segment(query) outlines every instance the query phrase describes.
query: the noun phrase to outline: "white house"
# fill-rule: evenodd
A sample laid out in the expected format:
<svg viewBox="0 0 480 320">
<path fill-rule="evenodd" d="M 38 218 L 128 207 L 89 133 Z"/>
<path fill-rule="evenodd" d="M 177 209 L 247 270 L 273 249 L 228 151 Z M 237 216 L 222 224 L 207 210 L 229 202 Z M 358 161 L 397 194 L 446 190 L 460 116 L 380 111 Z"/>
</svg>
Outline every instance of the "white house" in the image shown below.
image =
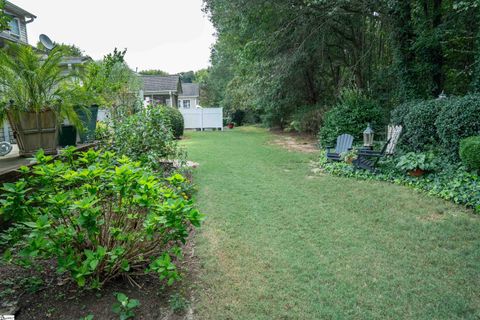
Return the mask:
<svg viewBox="0 0 480 320">
<path fill-rule="evenodd" d="M 193 83 L 182 83 L 182 93 L 180 93 L 178 99 L 179 107 L 185 109 L 194 108 L 200 105 L 200 88 L 199 84 Z"/>
</svg>

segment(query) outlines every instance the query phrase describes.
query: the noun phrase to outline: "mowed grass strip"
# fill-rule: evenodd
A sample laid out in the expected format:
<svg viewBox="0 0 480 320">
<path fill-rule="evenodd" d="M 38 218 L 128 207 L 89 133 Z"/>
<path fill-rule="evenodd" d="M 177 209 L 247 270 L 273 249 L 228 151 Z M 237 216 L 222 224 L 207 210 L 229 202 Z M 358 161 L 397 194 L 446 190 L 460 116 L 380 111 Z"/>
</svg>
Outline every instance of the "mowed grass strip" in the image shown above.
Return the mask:
<svg viewBox="0 0 480 320">
<path fill-rule="evenodd" d="M 189 132 L 183 142 L 192 160 L 201 163 L 194 175 L 199 188 L 198 203 L 207 220 L 197 238 L 197 251 L 202 263 L 199 299 L 195 306 L 200 319 L 480 319 L 480 219 L 463 208 L 400 186 L 377 182 L 361 181 L 324 175 L 312 176 L 308 164 L 316 155 L 291 152 L 271 144 L 272 135 L 261 128 L 246 127 L 224 132 Z"/>
</svg>

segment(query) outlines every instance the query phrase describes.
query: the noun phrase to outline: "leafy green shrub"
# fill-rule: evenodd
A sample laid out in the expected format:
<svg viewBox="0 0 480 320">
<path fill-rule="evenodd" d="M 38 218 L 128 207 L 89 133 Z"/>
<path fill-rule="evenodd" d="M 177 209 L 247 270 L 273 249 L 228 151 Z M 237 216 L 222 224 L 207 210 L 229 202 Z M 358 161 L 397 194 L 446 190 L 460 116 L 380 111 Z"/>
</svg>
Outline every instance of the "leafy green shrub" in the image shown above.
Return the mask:
<svg viewBox="0 0 480 320">
<path fill-rule="evenodd" d="M 399 105 L 392 110 L 391 115 L 391 123 L 395 124 L 396 125 L 400 125 L 405 126 L 405 120 L 406 116 L 410 113 L 411 109 L 417 104 L 421 102 L 421 100 L 412 100 L 414 101 L 409 101 Z"/>
<path fill-rule="evenodd" d="M 340 102 L 325 114 L 324 122 L 319 134 L 321 145 L 328 145 L 334 143 L 336 139 L 340 134 L 347 133 L 352 135 L 357 139 L 361 140 L 363 136 L 363 132 L 369 123 L 375 126 L 383 124 L 383 112 L 380 106 L 372 100 L 368 98 L 358 90 L 344 90 L 341 95 Z"/>
<path fill-rule="evenodd" d="M 113 306 L 112 308 L 113 312 L 119 315 L 121 317 L 118 319 L 123 320 L 129 319 L 135 317 L 135 314 L 134 309 L 141 305 L 140 304 L 139 300 L 135 299 L 131 299 L 124 294 L 122 293 L 115 293 L 115 298 L 116 296 L 117 301 Z"/>
<path fill-rule="evenodd" d="M 403 171 L 410 171 L 418 169 L 428 171 L 433 170 L 437 167 L 435 161 L 435 156 L 432 152 L 426 153 L 418 153 L 410 152 L 400 157 L 398 162 L 396 166 L 399 169 Z"/>
<path fill-rule="evenodd" d="M 480 111 L 480 95 L 468 95 L 460 98 L 454 98 L 448 99 L 436 121 L 436 126 L 441 145 L 447 156 L 453 160 L 458 160 L 459 156 L 458 152 L 461 139 L 480 134 L 480 123 L 479 119 Z"/>
<path fill-rule="evenodd" d="M 471 170 L 480 170 L 480 136 L 474 136 L 461 140 L 459 154 L 462 161 L 465 166 Z"/>
<path fill-rule="evenodd" d="M 183 135 L 184 131 L 184 119 L 181 113 L 178 109 L 170 107 L 164 106 L 161 107 L 164 111 L 166 115 L 169 120 L 173 135 L 176 139 L 178 139 Z"/>
<path fill-rule="evenodd" d="M 293 114 L 292 119 L 290 126 L 293 129 L 298 132 L 304 132 L 313 134 L 318 132 L 324 116 L 326 111 L 324 107 L 318 105 L 310 106 L 304 106 L 300 108 Z"/>
<path fill-rule="evenodd" d="M 125 155 L 134 160 L 138 160 L 145 164 L 155 167 L 159 164 L 159 160 L 165 158 L 173 158 L 178 156 L 178 148 L 171 131 L 169 117 L 165 111 L 166 108 L 162 108 L 150 106 L 126 118 L 115 126 L 114 130 L 113 149 L 118 155 Z"/>
<path fill-rule="evenodd" d="M 435 122 L 442 109 L 443 100 L 431 100 L 427 101 L 418 101 L 402 105 L 396 108 L 394 112 L 394 117 L 391 118 L 393 123 L 403 125 L 403 130 L 400 143 L 406 150 L 421 151 L 425 151 L 431 149 L 432 146 L 438 144 L 439 140 L 436 127 Z"/>
<path fill-rule="evenodd" d="M 13 189 L 4 186 L 4 192 L 1 197 L 5 200 L 0 215 L 10 215 L 13 210 L 19 210 L 16 222 L 1 238 L 10 248 L 3 257 L 24 265 L 33 265 L 37 259 L 56 259 L 58 273 L 68 272 L 79 287 L 99 288 L 108 281 L 122 275 L 128 276 L 130 272 L 153 272 L 170 284 L 180 278 L 171 256 L 180 254 L 179 244 L 186 241 L 189 225 L 199 226 L 202 217 L 182 188 L 185 178 L 177 174 L 168 179 L 160 179 L 140 162 L 134 162 L 126 157 L 117 158 L 113 152 L 97 152 L 92 150 L 75 155 L 72 149 L 67 149 L 62 159 L 51 162 L 52 158 L 39 153 L 36 158 L 38 164 L 31 169 L 22 168 L 27 175 L 19 181 L 20 185 Z"/>
</svg>

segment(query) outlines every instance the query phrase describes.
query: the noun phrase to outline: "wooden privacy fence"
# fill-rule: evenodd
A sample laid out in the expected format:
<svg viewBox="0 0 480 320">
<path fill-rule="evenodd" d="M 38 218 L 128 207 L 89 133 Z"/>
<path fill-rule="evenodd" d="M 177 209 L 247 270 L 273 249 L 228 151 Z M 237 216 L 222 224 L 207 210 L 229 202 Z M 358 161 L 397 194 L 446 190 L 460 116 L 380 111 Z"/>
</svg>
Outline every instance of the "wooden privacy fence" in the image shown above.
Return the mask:
<svg viewBox="0 0 480 320">
<path fill-rule="evenodd" d="M 223 108 L 199 108 L 189 109 L 181 108 L 179 109 L 183 116 L 184 120 L 184 125 L 185 129 L 201 129 L 199 130 L 208 129 L 218 129 L 223 130 Z"/>
</svg>

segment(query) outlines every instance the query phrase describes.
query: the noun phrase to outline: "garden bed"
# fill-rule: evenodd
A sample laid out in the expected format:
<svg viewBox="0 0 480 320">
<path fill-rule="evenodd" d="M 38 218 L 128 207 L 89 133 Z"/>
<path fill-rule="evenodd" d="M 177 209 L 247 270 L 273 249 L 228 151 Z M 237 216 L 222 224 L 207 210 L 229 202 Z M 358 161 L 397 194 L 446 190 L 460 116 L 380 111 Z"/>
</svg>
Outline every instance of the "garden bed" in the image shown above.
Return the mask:
<svg viewBox="0 0 480 320">
<path fill-rule="evenodd" d="M 344 162 L 328 162 L 324 154 L 322 153 L 319 161 L 312 164 L 314 173 L 325 172 L 338 176 L 355 178 L 363 180 L 387 181 L 396 184 L 403 185 L 428 194 L 472 208 L 475 212 L 480 213 L 480 179 L 478 175 L 466 171 L 464 167 L 457 165 L 446 166 L 436 171 L 428 172 L 424 175 L 418 177 L 412 176 L 400 171 L 393 165 L 396 160 L 389 158 L 380 163 L 380 167 L 379 172 L 374 173 L 364 170 L 356 169 L 351 165 Z"/>
<path fill-rule="evenodd" d="M 194 250 L 194 232 L 192 228 L 187 243 L 183 248 L 185 258 L 177 264 L 184 278 L 172 286 L 167 286 L 155 276 L 151 275 L 137 276 L 133 278 L 136 284 L 130 282 L 124 278 L 118 278 L 108 284 L 100 290 L 81 290 L 66 276 L 59 275 L 55 272 L 56 266 L 54 261 L 44 261 L 43 264 L 48 266 L 44 272 L 27 269 L 12 265 L 0 264 L 0 314 L 10 314 L 13 309 L 16 313 L 16 320 L 43 319 L 70 320 L 93 315 L 95 319 L 118 319 L 118 315 L 112 311 L 112 307 L 116 301 L 114 294 L 120 291 L 129 297 L 140 301 L 140 306 L 134 310 L 136 319 L 190 319 L 193 312 L 190 304 L 194 299 L 193 290 L 197 281 L 197 274 L 199 267 L 199 262 Z"/>
</svg>

